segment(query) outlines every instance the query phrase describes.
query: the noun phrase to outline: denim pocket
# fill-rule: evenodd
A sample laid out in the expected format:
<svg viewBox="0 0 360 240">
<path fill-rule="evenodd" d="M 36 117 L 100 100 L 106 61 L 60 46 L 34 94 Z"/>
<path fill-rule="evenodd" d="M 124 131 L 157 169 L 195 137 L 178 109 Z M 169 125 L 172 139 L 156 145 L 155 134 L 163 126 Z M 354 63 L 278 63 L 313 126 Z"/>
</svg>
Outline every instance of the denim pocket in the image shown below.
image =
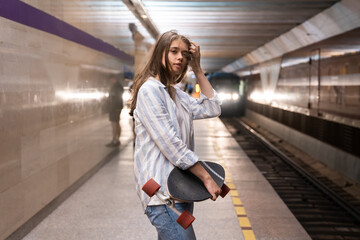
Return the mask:
<svg viewBox="0 0 360 240">
<path fill-rule="evenodd" d="M 145 214 L 149 217 L 150 217 L 150 215 L 152 212 L 152 207 L 151 206 L 147 206 L 145 210 Z"/>
<path fill-rule="evenodd" d="M 152 225 L 155 226 L 158 233 L 159 239 L 169 239 L 173 240 L 188 239 L 196 239 L 195 234 L 192 227 L 189 227 L 186 231 L 175 221 L 178 217 L 177 214 L 164 205 L 158 205 L 156 206 L 149 206 L 145 209 L 145 213 L 149 219 Z M 182 210 L 189 209 L 191 212 L 194 203 L 189 204 L 185 204 L 177 204 L 177 207 Z"/>
</svg>

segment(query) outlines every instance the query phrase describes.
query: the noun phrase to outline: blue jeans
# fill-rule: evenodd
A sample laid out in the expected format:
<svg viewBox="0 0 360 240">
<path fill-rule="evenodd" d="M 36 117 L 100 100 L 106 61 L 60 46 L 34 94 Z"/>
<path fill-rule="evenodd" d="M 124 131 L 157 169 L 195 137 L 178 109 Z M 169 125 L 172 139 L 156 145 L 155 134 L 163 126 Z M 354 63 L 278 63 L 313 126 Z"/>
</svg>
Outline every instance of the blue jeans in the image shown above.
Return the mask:
<svg viewBox="0 0 360 240">
<path fill-rule="evenodd" d="M 153 226 L 155 226 L 158 233 L 158 240 L 192 240 L 196 239 L 194 231 L 192 225 L 185 230 L 176 222 L 178 215 L 165 205 L 158 205 L 156 206 L 148 206 L 145 211 L 145 213 L 148 217 Z M 175 205 L 177 209 L 181 212 L 187 210 L 191 213 L 193 213 L 194 203 L 176 203 Z"/>
</svg>

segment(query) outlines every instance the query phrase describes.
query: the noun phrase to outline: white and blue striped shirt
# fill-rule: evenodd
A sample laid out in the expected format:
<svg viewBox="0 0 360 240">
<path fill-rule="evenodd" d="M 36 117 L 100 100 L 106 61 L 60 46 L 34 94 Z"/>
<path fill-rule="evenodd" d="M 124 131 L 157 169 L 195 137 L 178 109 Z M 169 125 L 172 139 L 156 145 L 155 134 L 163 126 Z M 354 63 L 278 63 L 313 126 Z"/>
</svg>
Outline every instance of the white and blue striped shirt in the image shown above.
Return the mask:
<svg viewBox="0 0 360 240">
<path fill-rule="evenodd" d="M 221 104 L 216 92 L 214 90 L 214 97 L 208 98 L 201 94 L 199 99 L 193 98 L 175 86 L 177 104 L 172 100 L 165 86 L 159 81 L 152 77 L 142 85 L 138 92 L 136 108 L 134 112 L 136 138 L 134 156 L 134 169 L 137 192 L 144 208 L 148 205 L 156 205 L 163 204 L 155 195 L 150 199 L 141 189 L 144 184 L 151 178 L 161 185 L 161 191 L 166 194 L 166 185 L 168 176 L 175 165 L 182 169 L 187 169 L 197 162 L 199 158 L 194 152 L 193 124 L 192 119 L 201 119 L 219 116 L 221 112 L 220 105 Z M 182 121 L 177 120 L 182 116 Z M 177 108 L 182 107 L 182 109 Z"/>
</svg>

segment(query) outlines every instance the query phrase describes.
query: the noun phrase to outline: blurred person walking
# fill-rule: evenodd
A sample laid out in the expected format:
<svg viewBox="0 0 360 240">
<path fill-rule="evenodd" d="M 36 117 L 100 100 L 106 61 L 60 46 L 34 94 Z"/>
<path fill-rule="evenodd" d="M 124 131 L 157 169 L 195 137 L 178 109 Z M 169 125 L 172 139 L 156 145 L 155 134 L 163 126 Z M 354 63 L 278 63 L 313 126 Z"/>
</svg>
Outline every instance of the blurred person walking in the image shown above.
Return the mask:
<svg viewBox="0 0 360 240">
<path fill-rule="evenodd" d="M 115 147 L 120 145 L 120 143 L 119 139 L 121 134 L 120 117 L 121 111 L 123 107 L 123 101 L 122 97 L 124 90 L 124 89 L 122 85 L 115 75 L 110 77 L 110 82 L 111 86 L 109 92 L 108 100 L 109 120 L 111 122 L 112 130 L 112 141 L 105 145 L 108 147 Z"/>
</svg>

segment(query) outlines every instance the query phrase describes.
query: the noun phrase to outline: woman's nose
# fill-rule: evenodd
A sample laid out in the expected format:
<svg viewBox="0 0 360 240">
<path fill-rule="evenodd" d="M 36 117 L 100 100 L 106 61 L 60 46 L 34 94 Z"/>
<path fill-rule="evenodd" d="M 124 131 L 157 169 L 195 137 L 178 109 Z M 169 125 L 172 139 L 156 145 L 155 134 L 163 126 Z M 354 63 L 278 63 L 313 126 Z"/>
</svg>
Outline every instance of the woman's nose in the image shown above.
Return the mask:
<svg viewBox="0 0 360 240">
<path fill-rule="evenodd" d="M 178 59 L 182 59 L 184 57 L 182 53 L 180 53 L 182 52 L 178 53 L 177 57 Z"/>
</svg>

